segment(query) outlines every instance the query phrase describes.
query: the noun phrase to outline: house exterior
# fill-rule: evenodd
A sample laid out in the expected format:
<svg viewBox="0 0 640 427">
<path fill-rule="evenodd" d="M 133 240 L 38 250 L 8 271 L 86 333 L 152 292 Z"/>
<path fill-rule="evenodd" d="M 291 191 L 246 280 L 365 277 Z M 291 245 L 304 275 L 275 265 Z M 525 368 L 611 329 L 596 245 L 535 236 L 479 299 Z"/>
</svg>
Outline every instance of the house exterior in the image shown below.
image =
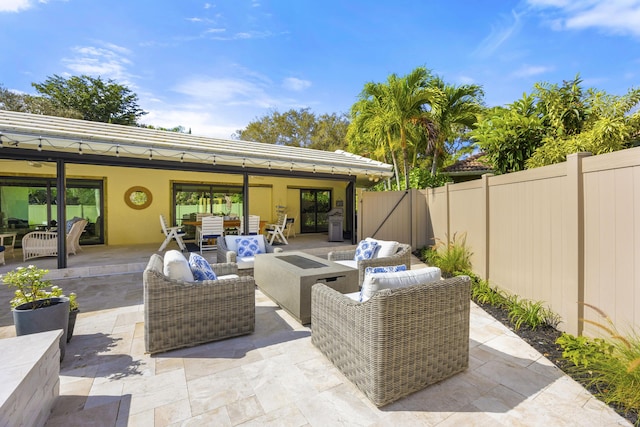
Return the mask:
<svg viewBox="0 0 640 427">
<path fill-rule="evenodd" d="M 479 153 L 469 156 L 464 159 L 456 161 L 455 163 L 443 169 L 442 174 L 451 177 L 454 183 L 464 182 L 476 179 L 480 179 L 482 175 L 494 172 L 491 167 L 485 162 L 483 160 L 485 153 Z"/>
<path fill-rule="evenodd" d="M 343 151 L 329 152 L 245 141 L 217 139 L 164 131 L 0 110 L 0 232 L 18 232 L 18 239 L 29 231 L 56 226 L 74 218 L 85 218 L 90 222 L 83 236 L 83 244 L 127 245 L 162 241 L 159 220 L 161 213 L 172 224 L 180 225 L 202 211 L 247 218 L 250 213 L 268 221 L 275 219 L 277 211 L 285 210 L 288 216 L 296 219 L 294 226 L 297 233 L 327 232 L 327 212 L 336 207 L 343 209 L 345 238 L 355 239 L 355 190 L 391 176 L 393 166 Z M 59 269 L 65 263 L 59 258 Z"/>
</svg>

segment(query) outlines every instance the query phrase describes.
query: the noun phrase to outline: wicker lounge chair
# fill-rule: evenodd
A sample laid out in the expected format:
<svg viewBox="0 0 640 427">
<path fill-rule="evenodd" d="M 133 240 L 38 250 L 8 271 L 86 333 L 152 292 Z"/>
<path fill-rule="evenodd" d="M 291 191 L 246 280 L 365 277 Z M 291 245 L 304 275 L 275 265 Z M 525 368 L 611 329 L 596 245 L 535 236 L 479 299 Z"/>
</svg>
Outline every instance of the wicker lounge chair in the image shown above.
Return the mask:
<svg viewBox="0 0 640 427">
<path fill-rule="evenodd" d="M 361 287 L 364 280 L 365 271 L 367 267 L 378 267 L 400 265 L 404 264 L 409 270 L 411 263 L 411 245 L 399 243 L 393 256 L 361 260 L 356 262 L 359 273 L 359 284 Z M 351 250 L 333 251 L 328 253 L 328 260 L 337 262 L 344 261 L 350 261 L 354 260 L 356 249 Z"/>
<path fill-rule="evenodd" d="M 163 274 L 163 258 L 157 254 L 153 254 L 143 274 L 144 322 L 145 350 L 152 354 L 224 339 L 231 337 L 252 333 L 255 327 L 255 283 L 253 277 L 248 276 L 230 279 L 195 282 L 186 282 L 170 279 Z M 218 275 L 237 274 L 237 264 L 213 264 L 212 268 Z"/>
<path fill-rule="evenodd" d="M 464 370 L 469 366 L 470 279 L 464 275 L 454 278 L 397 289 L 385 289 L 378 292 L 366 302 L 359 303 L 321 283 L 314 285 L 312 292 L 311 324 L 313 344 L 352 382 L 377 406 L 383 406 Z"/>
</svg>

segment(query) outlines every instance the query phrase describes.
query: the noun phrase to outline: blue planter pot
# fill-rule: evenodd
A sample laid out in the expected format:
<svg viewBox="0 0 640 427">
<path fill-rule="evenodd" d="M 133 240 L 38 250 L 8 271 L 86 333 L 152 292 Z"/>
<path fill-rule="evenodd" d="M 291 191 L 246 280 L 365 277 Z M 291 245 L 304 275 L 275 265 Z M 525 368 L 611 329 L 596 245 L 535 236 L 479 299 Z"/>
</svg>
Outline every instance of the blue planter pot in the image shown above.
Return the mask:
<svg viewBox="0 0 640 427">
<path fill-rule="evenodd" d="M 63 333 L 59 340 L 60 354 L 60 362 L 64 358 L 67 340 L 67 334 L 69 319 L 69 299 L 65 297 L 57 297 L 21 304 L 13 309 L 13 315 L 16 331 L 16 335 L 20 336 L 42 332 L 61 329 Z"/>
</svg>

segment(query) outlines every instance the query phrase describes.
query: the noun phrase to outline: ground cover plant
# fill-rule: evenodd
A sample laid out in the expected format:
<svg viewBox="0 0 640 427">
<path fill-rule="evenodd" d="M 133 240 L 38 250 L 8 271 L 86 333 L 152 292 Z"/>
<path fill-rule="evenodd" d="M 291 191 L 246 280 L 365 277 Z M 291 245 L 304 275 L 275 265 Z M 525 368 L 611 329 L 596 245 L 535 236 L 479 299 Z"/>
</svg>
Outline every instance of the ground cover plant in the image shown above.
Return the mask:
<svg viewBox="0 0 640 427">
<path fill-rule="evenodd" d="M 562 320 L 541 302 L 535 302 L 510 295 L 495 287 L 472 272 L 469 261 L 471 253 L 465 245 L 465 239 L 460 239 L 447 244 L 439 243 L 431 247 L 418 250 L 415 255 L 429 265 L 440 267 L 445 277 L 462 274 L 470 276 L 472 284 L 472 300 L 487 312 L 519 336 L 567 374 L 582 385 L 596 397 L 610 406 L 617 412 L 635 426 L 640 426 L 640 337 L 633 331 L 626 336 L 618 332 L 609 318 L 595 307 L 587 305 L 603 317 L 605 322 L 601 323 L 585 320 L 606 332 L 607 338 L 576 337 L 562 332 L 556 329 Z M 455 269 L 462 266 L 468 267 Z"/>
</svg>

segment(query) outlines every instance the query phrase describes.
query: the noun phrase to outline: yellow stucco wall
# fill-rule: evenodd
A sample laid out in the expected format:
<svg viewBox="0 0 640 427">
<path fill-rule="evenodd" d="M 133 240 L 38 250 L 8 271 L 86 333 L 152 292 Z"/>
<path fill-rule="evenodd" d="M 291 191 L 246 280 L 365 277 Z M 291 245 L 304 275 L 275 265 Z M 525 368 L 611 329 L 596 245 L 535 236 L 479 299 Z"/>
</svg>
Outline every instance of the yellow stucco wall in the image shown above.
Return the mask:
<svg viewBox="0 0 640 427">
<path fill-rule="evenodd" d="M 105 230 L 105 243 L 111 245 L 122 245 L 161 242 L 163 238 L 158 215 L 163 214 L 168 221 L 172 212 L 171 199 L 172 183 L 218 183 L 242 185 L 242 175 L 175 171 L 87 165 L 68 164 L 66 168 L 67 178 L 103 179 L 104 185 L 105 212 L 103 214 Z M 276 205 L 286 206 L 288 215 L 296 218 L 300 218 L 299 199 L 299 188 L 331 189 L 333 193 L 333 200 L 345 200 L 346 182 L 339 181 L 251 176 L 249 182 L 249 209 L 251 214 L 260 215 L 263 220 L 274 220 L 276 216 Z M 35 168 L 22 161 L 3 161 L 0 165 L 0 174 L 5 175 L 40 176 L 55 177 L 55 163 L 48 163 L 39 168 Z M 125 191 L 134 186 L 143 186 L 151 192 L 153 199 L 149 208 L 138 210 L 127 206 L 124 199 Z M 297 233 L 300 225 L 296 224 Z"/>
</svg>

